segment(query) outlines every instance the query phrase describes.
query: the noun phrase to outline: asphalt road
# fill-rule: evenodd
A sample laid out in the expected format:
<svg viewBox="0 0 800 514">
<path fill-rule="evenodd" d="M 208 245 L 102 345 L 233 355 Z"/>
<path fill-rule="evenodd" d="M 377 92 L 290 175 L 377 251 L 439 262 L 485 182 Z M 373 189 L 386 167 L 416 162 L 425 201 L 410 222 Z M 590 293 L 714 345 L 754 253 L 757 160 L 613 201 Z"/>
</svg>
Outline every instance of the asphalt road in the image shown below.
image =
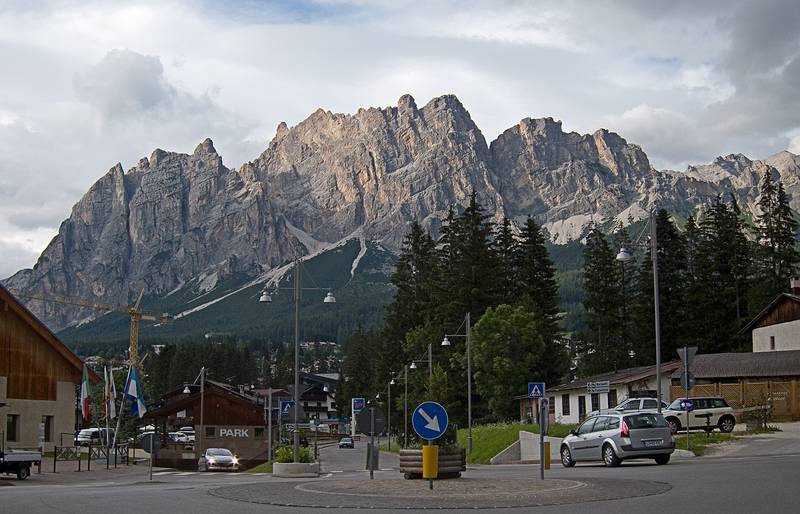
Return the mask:
<svg viewBox="0 0 800 514">
<path fill-rule="evenodd" d="M 619 468 L 611 469 L 598 465 L 581 464 L 569 470 L 558 465 L 548 472 L 548 477 L 569 479 L 592 478 L 630 479 L 666 482 L 673 486 L 668 492 L 654 496 L 530 509 L 524 512 L 590 512 L 594 513 L 647 512 L 746 512 L 795 513 L 800 499 L 797 478 L 800 467 L 800 442 L 789 435 L 752 438 L 713 457 L 676 460 L 665 466 L 658 466 L 648 461 L 623 463 Z M 270 512 L 302 514 L 320 512 L 318 508 L 282 507 L 237 502 L 209 495 L 207 491 L 221 485 L 240 484 L 269 484 L 280 480 L 267 475 L 229 474 L 208 474 L 156 471 L 153 482 L 147 482 L 146 467 L 123 474 L 104 476 L 103 482 L 80 482 L 53 484 L 35 476 L 23 483 L 14 481 L 14 486 L 0 486 L 0 512 L 93 514 L 98 513 L 199 514 L 224 512 L 259 513 Z M 366 480 L 370 477 L 362 468 L 365 461 L 363 441 L 353 450 L 331 447 L 322 450 L 323 479 Z M 473 466 L 467 472 L 467 476 L 481 478 L 538 479 L 538 466 Z M 376 471 L 375 488 L 379 493 L 382 480 L 401 480 L 399 471 Z M 396 457 L 382 454 L 381 468 L 388 469 L 396 466 Z"/>
</svg>

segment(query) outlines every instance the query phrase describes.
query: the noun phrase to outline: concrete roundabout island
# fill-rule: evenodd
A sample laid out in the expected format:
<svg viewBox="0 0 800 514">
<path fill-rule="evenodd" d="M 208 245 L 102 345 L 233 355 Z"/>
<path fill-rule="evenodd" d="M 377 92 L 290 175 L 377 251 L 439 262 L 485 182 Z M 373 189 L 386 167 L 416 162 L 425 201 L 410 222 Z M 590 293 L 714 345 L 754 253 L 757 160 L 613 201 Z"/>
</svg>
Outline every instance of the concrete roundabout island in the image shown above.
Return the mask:
<svg viewBox="0 0 800 514">
<path fill-rule="evenodd" d="M 672 486 L 668 483 L 652 481 L 587 478 L 538 480 L 532 479 L 499 479 L 464 478 L 457 480 L 435 481 L 433 491 L 429 489 L 427 481 L 419 480 L 321 480 L 297 482 L 278 482 L 267 484 L 225 486 L 208 491 L 214 496 L 237 501 L 271 505 L 321 508 L 402 509 L 510 508 L 567 504 L 655 495 L 669 491 Z"/>
</svg>

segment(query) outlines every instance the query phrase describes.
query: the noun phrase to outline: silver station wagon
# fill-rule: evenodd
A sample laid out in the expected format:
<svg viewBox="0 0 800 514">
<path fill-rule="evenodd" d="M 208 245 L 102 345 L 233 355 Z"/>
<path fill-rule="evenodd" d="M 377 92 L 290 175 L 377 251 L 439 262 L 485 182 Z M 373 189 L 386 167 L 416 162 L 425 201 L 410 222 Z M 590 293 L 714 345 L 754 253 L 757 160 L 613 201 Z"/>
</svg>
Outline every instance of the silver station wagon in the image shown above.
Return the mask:
<svg viewBox="0 0 800 514">
<path fill-rule="evenodd" d="M 618 466 L 623 460 L 638 458 L 653 458 L 657 464 L 667 464 L 675 448 L 675 443 L 669 426 L 664 417 L 656 412 L 641 412 L 628 414 L 602 414 L 589 418 L 563 440 L 560 449 L 560 455 L 563 466 L 570 467 L 581 461 L 602 461 L 609 467 Z"/>
</svg>

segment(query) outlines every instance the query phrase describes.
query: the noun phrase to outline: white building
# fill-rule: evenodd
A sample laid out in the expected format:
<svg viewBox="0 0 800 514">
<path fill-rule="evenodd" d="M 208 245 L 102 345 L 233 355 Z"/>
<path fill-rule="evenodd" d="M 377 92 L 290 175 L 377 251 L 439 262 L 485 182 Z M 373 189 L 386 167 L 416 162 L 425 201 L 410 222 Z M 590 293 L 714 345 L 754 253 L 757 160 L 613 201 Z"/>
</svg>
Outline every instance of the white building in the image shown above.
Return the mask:
<svg viewBox="0 0 800 514">
<path fill-rule="evenodd" d="M 655 365 L 625 369 L 584 378 L 546 389 L 546 394 L 549 399 L 550 413 L 550 421 L 562 424 L 575 424 L 584 419 L 586 414 L 594 410 L 610 408 L 629 398 L 638 397 L 656 397 L 656 378 Z M 670 376 L 681 365 L 678 360 L 661 365 L 661 379 L 662 401 L 670 402 Z M 518 397 L 520 401 L 520 421 L 537 421 L 538 402 L 526 397 Z M 610 387 L 609 393 L 588 393 L 587 382 L 609 381 Z"/>
<path fill-rule="evenodd" d="M 745 334 L 752 331 L 752 352 L 759 352 L 800 350 L 800 280 L 794 278 L 791 282 L 791 293 L 782 293 L 773 300 L 741 330 L 739 334 Z"/>
</svg>

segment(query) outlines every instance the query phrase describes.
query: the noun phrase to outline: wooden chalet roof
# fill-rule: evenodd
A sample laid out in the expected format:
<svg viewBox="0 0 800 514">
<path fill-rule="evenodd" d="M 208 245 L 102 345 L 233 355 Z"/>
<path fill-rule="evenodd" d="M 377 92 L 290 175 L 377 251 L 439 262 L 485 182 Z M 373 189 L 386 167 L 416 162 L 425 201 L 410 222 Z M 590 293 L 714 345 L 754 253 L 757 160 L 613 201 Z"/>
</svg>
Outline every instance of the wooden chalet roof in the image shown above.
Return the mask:
<svg viewBox="0 0 800 514">
<path fill-rule="evenodd" d="M 42 322 L 32 313 L 9 291 L 0 284 L 0 309 L 11 310 L 40 337 L 39 338 L 47 344 L 61 357 L 80 374 L 82 374 L 84 362 L 71 350 Z M 99 383 L 101 379 L 92 369 L 87 367 L 90 381 L 95 384 Z"/>
<path fill-rule="evenodd" d="M 800 376 L 800 350 L 736 353 L 700 354 L 695 356 L 691 369 L 695 377 L 701 379 L 730 378 L 759 378 Z M 680 378 L 682 368 L 679 368 L 672 374 L 672 378 Z"/>
<path fill-rule="evenodd" d="M 746 325 L 739 331 L 739 334 L 747 334 L 759 326 L 760 323 L 774 311 L 777 307 L 785 302 L 788 302 L 800 304 L 800 296 L 788 293 L 782 293 L 775 298 L 758 314 Z M 785 320 L 776 320 L 780 322 L 793 321 L 793 319 L 787 319 Z M 794 309 L 796 314 L 800 309 Z M 774 322 L 768 324 L 774 324 Z"/>
</svg>

